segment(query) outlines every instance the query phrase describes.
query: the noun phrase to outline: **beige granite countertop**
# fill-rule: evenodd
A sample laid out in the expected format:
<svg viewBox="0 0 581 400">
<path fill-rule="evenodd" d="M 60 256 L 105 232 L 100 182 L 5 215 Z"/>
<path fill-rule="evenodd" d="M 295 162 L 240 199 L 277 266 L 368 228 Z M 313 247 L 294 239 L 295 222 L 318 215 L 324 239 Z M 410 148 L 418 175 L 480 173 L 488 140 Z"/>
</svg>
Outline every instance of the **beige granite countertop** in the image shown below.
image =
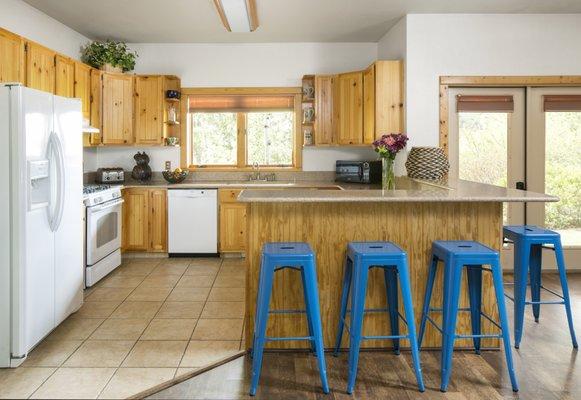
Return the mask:
<svg viewBox="0 0 581 400">
<path fill-rule="evenodd" d="M 299 202 L 557 202 L 559 198 L 547 194 L 511 189 L 485 184 L 461 180 L 454 182 L 436 183 L 420 181 L 402 177 L 396 179 L 396 190 L 383 190 L 376 185 L 337 184 L 343 190 L 321 190 L 303 189 L 299 187 L 289 187 L 289 190 L 256 190 L 252 188 L 243 190 L 237 199 L 242 202 L 284 202 L 288 203 Z"/>
<path fill-rule="evenodd" d="M 295 182 L 285 181 L 266 181 L 262 182 L 242 181 L 187 181 L 177 184 L 171 184 L 165 181 L 153 181 L 142 183 L 135 181 L 129 181 L 123 184 L 123 188 L 133 188 L 138 187 L 155 188 L 178 189 L 194 189 L 245 188 L 276 189 L 294 188 L 297 189 L 331 189 L 342 190 L 344 186 L 351 187 L 356 184 L 340 185 L 334 182 L 324 181 L 299 181 Z M 363 186 L 358 189 L 367 189 L 370 185 L 357 185 Z"/>
</svg>

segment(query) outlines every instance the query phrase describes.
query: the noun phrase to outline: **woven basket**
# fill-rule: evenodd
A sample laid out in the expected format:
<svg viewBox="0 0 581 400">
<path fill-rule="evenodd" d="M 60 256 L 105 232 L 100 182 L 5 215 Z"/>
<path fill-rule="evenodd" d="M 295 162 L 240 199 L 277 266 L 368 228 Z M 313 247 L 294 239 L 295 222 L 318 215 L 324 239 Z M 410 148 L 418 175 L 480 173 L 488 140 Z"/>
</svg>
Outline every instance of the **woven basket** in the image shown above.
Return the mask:
<svg viewBox="0 0 581 400">
<path fill-rule="evenodd" d="M 445 177 L 449 170 L 449 163 L 446 155 L 443 149 L 438 147 L 412 147 L 405 163 L 407 173 L 410 178 L 428 180 L 440 180 Z"/>
</svg>

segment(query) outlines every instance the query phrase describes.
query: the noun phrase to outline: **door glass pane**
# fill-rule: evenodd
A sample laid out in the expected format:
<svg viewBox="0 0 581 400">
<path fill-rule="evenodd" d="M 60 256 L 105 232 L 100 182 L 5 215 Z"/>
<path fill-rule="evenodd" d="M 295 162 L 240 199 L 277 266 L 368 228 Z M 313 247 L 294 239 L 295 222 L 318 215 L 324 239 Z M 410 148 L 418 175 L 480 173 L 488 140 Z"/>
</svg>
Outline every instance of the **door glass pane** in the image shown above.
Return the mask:
<svg viewBox="0 0 581 400">
<path fill-rule="evenodd" d="M 192 119 L 192 161 L 194 165 L 237 165 L 237 114 L 232 112 L 217 113 L 209 112 L 207 113 L 194 113 Z"/>
<path fill-rule="evenodd" d="M 459 175 L 460 179 L 507 187 L 508 176 L 507 161 L 508 149 L 507 145 L 508 135 L 509 114 L 500 112 L 488 113 L 467 112 L 459 114 Z M 503 208 L 504 223 L 507 224 L 507 207 L 504 203 Z"/>
<path fill-rule="evenodd" d="M 248 163 L 250 165 L 257 163 L 260 165 L 283 166 L 288 166 L 292 165 L 293 148 L 294 119 L 292 111 L 282 111 L 278 112 L 249 112 L 247 115 L 247 141 Z"/>
<path fill-rule="evenodd" d="M 97 249 L 107 244 L 116 239 L 118 234 L 117 229 L 118 224 L 117 220 L 119 216 L 117 212 L 110 212 L 98 218 L 97 224 L 97 236 L 96 234 Z"/>
<path fill-rule="evenodd" d="M 581 246 L 581 112 L 546 112 L 545 155 L 545 189 L 546 193 L 560 197 L 560 201 L 556 203 L 545 203 L 545 224 L 547 228 L 558 231 L 561 235 L 564 246 Z"/>
</svg>

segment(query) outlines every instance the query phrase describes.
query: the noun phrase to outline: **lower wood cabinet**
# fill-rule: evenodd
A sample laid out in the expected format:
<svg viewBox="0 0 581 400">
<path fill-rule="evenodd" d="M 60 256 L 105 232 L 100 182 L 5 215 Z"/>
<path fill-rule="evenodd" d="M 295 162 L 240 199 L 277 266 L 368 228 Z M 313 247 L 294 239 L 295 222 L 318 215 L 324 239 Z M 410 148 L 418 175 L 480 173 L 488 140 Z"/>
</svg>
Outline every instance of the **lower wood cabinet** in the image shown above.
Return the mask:
<svg viewBox="0 0 581 400">
<path fill-rule="evenodd" d="M 248 205 L 237 201 L 237 197 L 242 189 L 219 189 L 219 252 L 245 252 L 247 245 L 247 230 L 246 221 Z"/>
<path fill-rule="evenodd" d="M 151 188 L 128 188 L 123 191 L 123 226 L 122 238 L 123 242 L 122 247 L 124 251 L 167 252 L 167 189 Z"/>
</svg>

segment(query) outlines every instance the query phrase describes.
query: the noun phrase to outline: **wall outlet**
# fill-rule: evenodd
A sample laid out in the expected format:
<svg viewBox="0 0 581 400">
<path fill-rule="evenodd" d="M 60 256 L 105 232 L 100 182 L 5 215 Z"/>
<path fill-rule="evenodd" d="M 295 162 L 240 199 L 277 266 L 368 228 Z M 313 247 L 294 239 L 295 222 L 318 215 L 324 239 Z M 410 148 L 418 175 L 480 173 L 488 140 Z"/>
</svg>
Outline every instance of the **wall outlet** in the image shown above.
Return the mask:
<svg viewBox="0 0 581 400">
<path fill-rule="evenodd" d="M 171 170 L 171 161 L 165 161 L 165 170 L 169 170 L 167 171 Z"/>
</svg>

